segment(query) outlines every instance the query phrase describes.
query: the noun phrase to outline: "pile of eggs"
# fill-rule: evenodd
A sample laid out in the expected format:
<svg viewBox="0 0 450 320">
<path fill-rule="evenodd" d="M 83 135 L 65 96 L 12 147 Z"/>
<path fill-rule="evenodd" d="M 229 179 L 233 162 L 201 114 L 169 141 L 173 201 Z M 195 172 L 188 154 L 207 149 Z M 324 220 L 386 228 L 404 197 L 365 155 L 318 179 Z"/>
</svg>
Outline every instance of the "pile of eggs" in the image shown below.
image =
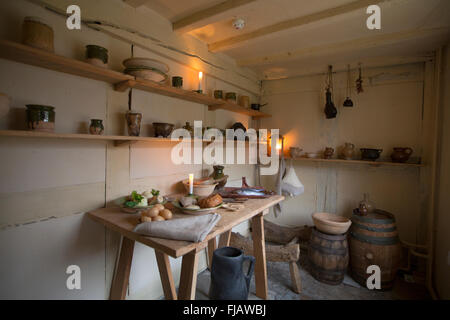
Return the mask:
<svg viewBox="0 0 450 320">
<path fill-rule="evenodd" d="M 173 215 L 171 211 L 170 210 L 165 208 L 163 204 L 157 204 L 151 208 L 150 209 L 141 211 L 141 220 L 142 222 L 163 221 L 172 219 Z"/>
</svg>

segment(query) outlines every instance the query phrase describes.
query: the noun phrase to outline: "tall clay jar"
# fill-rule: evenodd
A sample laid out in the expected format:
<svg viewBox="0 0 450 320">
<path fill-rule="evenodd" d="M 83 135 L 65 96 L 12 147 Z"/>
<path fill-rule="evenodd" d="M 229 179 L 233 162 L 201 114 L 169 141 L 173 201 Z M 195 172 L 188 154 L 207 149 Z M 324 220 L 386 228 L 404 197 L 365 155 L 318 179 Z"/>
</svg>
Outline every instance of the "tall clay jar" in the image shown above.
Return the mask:
<svg viewBox="0 0 450 320">
<path fill-rule="evenodd" d="M 349 160 L 353 159 L 354 155 L 354 153 L 355 145 L 351 143 L 345 143 L 345 145 L 343 149 L 342 150 L 342 157 L 347 160 Z"/>
<path fill-rule="evenodd" d="M 137 112 L 132 111 L 128 111 L 126 114 L 126 118 L 128 130 L 128 135 L 131 136 L 139 136 L 140 134 L 140 130 L 142 118 L 142 114 Z"/>
<path fill-rule="evenodd" d="M 104 131 L 104 127 L 102 121 L 104 120 L 96 119 L 91 119 L 91 123 L 89 129 L 89 133 L 95 135 L 102 135 Z"/>
</svg>

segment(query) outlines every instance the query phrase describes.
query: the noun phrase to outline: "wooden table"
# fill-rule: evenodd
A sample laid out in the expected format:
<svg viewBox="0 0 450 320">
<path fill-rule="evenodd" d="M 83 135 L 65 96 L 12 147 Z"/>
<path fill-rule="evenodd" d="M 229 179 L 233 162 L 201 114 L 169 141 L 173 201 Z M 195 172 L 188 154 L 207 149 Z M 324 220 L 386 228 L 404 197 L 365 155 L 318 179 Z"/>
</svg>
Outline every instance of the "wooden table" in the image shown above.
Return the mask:
<svg viewBox="0 0 450 320">
<path fill-rule="evenodd" d="M 254 247 L 256 296 L 266 300 L 268 292 L 264 233 L 263 216 L 269 212 L 269 208 L 282 201 L 285 197 L 276 195 L 265 199 L 251 199 L 245 202 L 245 208 L 235 212 L 222 209 L 216 210 L 221 216 L 220 220 L 203 242 L 198 243 L 143 236 L 132 231 L 139 222 L 139 215 L 123 213 L 119 208 L 103 208 L 89 212 L 88 215 L 94 220 L 101 223 L 111 230 L 118 232 L 123 236 L 118 265 L 114 275 L 110 293 L 110 299 L 125 299 L 128 284 L 135 241 L 139 242 L 155 249 L 155 253 L 166 300 L 191 300 L 195 298 L 199 253 L 208 246 L 209 263 L 212 258 L 212 252 L 217 248 L 216 236 L 220 236 L 219 241 L 219 247 L 229 245 L 231 229 L 243 222 L 252 219 L 252 235 Z M 169 260 L 169 256 L 176 258 L 182 257 L 181 275 L 178 296 L 176 290 Z M 175 214 L 174 218 L 188 217 L 184 214 Z"/>
</svg>

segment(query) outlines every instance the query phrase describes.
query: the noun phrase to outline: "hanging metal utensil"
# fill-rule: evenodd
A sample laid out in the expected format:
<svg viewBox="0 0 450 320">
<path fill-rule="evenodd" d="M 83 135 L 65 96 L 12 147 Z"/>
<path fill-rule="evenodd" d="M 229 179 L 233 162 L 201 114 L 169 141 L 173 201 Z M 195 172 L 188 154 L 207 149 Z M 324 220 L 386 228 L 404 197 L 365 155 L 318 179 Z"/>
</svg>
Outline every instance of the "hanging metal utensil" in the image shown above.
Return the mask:
<svg viewBox="0 0 450 320">
<path fill-rule="evenodd" d="M 348 63 L 347 70 L 347 97 L 344 102 L 343 105 L 345 107 L 353 107 L 353 102 L 350 98 L 351 92 L 351 81 L 350 79 L 351 75 L 350 70 L 350 66 Z"/>
<path fill-rule="evenodd" d="M 326 118 L 329 119 L 335 118 L 337 114 L 337 109 L 336 109 L 332 100 L 333 81 L 332 78 L 332 68 L 331 64 L 328 68 L 328 80 L 326 92 L 326 101 L 325 110 Z"/>
<path fill-rule="evenodd" d="M 357 80 L 356 79 L 356 84 L 357 92 L 358 94 L 364 91 L 363 89 L 362 82 L 363 84 L 362 75 L 362 70 L 361 63 L 359 63 L 359 76 Z"/>
</svg>

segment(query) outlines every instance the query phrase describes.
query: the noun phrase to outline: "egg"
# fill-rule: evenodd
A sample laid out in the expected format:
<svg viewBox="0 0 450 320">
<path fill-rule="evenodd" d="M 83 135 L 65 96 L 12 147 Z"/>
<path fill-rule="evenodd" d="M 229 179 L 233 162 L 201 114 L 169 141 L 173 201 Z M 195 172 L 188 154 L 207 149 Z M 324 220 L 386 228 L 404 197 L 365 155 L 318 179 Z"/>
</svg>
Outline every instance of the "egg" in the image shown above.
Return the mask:
<svg viewBox="0 0 450 320">
<path fill-rule="evenodd" d="M 160 210 L 155 206 L 153 207 L 148 210 L 147 211 L 146 216 L 153 218 L 159 215 Z"/>
<path fill-rule="evenodd" d="M 172 215 L 173 216 L 171 211 L 167 209 L 165 209 L 163 210 L 158 214 L 166 220 L 168 220 L 172 219 Z"/>
<path fill-rule="evenodd" d="M 152 217 L 152 221 L 164 221 L 165 219 L 161 216 L 157 216 L 153 218 Z"/>
<path fill-rule="evenodd" d="M 156 208 L 160 211 L 165 209 L 165 207 L 161 204 L 157 203 L 159 204 L 157 204 L 153 207 Z"/>
<path fill-rule="evenodd" d="M 144 222 L 151 222 L 152 220 L 152 218 L 147 216 L 141 216 L 141 221 Z"/>
</svg>

